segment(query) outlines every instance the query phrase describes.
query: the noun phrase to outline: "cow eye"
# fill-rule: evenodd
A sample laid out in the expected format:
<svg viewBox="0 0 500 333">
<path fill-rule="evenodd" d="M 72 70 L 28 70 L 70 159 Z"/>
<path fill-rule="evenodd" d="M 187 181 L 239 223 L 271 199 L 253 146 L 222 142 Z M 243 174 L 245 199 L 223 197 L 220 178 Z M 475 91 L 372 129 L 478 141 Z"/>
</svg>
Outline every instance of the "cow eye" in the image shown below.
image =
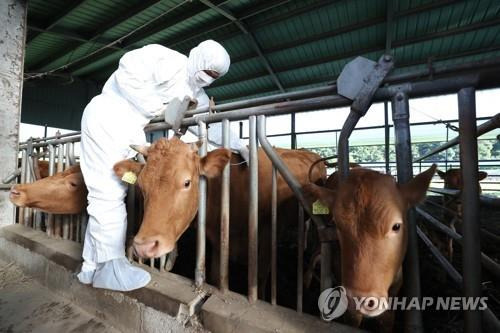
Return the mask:
<svg viewBox="0 0 500 333">
<path fill-rule="evenodd" d="M 191 180 L 185 180 L 184 184 L 185 188 L 188 188 L 190 186 L 191 182 Z"/>
<path fill-rule="evenodd" d="M 399 223 L 397 223 L 392 226 L 392 230 L 395 232 L 398 232 L 400 230 L 401 226 L 401 224 Z"/>
</svg>

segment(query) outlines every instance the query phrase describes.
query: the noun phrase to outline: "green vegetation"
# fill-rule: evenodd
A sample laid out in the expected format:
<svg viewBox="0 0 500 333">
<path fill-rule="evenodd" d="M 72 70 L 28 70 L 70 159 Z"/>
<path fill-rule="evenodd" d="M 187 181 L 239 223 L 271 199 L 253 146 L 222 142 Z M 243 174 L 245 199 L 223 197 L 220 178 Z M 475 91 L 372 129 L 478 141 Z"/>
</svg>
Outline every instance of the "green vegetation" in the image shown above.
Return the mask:
<svg viewBox="0 0 500 333">
<path fill-rule="evenodd" d="M 379 162 L 385 162 L 385 145 L 367 145 L 365 146 L 350 146 L 350 160 L 358 163 Z M 480 140 L 478 143 L 478 158 L 481 160 L 500 159 L 500 141 L 496 140 Z M 443 144 L 445 142 L 427 142 L 425 143 L 416 143 L 412 145 L 412 150 L 413 158 L 417 158 L 424 155 Z M 459 145 L 439 153 L 426 160 L 428 162 L 441 162 L 446 160 L 446 153 L 449 161 L 459 160 Z M 314 148 L 309 148 L 309 150 L 313 151 L 324 157 L 333 155 L 337 153 L 337 147 L 316 147 Z M 395 150 L 394 145 L 390 145 L 390 162 L 395 161 Z"/>
</svg>

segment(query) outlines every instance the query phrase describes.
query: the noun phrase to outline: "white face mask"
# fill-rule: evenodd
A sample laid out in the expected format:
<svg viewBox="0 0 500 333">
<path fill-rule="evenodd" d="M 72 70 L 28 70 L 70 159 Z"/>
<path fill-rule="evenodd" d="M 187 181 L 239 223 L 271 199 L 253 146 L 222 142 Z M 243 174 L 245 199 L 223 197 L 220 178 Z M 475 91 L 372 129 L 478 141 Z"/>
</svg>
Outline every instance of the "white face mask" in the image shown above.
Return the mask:
<svg viewBox="0 0 500 333">
<path fill-rule="evenodd" d="M 213 83 L 215 79 L 203 71 L 199 71 L 195 73 L 194 78 L 194 82 L 197 86 L 201 87 L 205 87 L 208 86 L 212 83 Z"/>
</svg>

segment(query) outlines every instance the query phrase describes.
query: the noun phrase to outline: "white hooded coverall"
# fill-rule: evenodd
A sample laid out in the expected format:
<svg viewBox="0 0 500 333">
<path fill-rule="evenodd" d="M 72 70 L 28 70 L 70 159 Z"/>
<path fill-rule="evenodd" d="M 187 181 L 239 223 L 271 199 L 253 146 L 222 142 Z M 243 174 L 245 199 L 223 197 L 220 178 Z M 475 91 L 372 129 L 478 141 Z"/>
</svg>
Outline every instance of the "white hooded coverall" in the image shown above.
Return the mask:
<svg viewBox="0 0 500 333">
<path fill-rule="evenodd" d="M 121 160 L 133 157 L 137 153 L 128 146 L 132 144 L 146 144 L 144 128 L 152 118 L 162 113 L 169 102 L 176 97 L 180 99 L 187 95 L 197 100 L 200 106 L 208 104 L 208 98 L 202 87 L 210 84 L 214 80 L 202 70 L 214 70 L 221 76 L 228 71 L 230 63 L 229 56 L 222 46 L 216 42 L 209 40 L 201 43 L 190 52 L 189 58 L 175 51 L 159 45 L 150 45 L 128 52 L 120 59 L 119 67 L 106 82 L 101 94 L 92 99 L 85 109 L 81 124 L 81 168 L 88 191 L 88 208 L 89 220 L 84 241 L 82 273 L 87 272 L 87 281 L 79 275 L 80 281 L 87 283 L 93 283 L 95 287 L 119 290 L 130 290 L 144 286 L 149 280 L 149 275 L 141 277 L 141 281 L 115 282 L 113 277 L 105 276 L 104 281 L 96 282 L 100 264 L 116 259 L 125 260 L 125 252 L 124 248 L 127 225 L 125 199 L 127 186 L 113 173 L 113 165 Z M 107 267 L 106 275 L 138 275 L 137 272 L 127 271 L 128 267 L 114 268 Z M 209 130 L 209 140 L 221 143 L 220 127 L 212 126 Z M 243 146 L 236 135 L 232 134 L 231 148 L 238 150 Z M 127 280 L 127 276 L 117 277 Z M 131 266 L 128 268 L 139 270 Z"/>
</svg>

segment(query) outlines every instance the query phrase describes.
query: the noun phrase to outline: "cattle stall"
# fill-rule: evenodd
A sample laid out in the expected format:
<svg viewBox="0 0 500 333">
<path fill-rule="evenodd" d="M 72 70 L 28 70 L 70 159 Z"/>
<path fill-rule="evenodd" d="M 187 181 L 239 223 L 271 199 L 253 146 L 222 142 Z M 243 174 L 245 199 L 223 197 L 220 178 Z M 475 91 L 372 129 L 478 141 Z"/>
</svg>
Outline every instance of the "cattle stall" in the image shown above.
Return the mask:
<svg viewBox="0 0 500 333">
<path fill-rule="evenodd" d="M 414 165 L 457 143 L 470 156 L 477 156 L 474 146 L 476 136 L 498 127 L 498 115 L 476 129 L 475 125 L 474 94 L 476 89 L 488 88 L 498 83 L 490 79 L 498 65 L 496 61 L 491 63 L 456 65 L 434 72 L 433 80 L 414 81 L 428 72 L 411 72 L 396 76 L 389 74 L 380 78 L 384 85 L 379 88 L 377 83 L 360 109 L 352 108 L 339 137 L 339 169 L 341 173 L 348 174 L 349 153 L 349 135 L 372 102 L 389 101 L 392 106 L 396 147 L 398 180 L 403 183 L 411 179 Z M 182 123 L 183 127 L 196 126 L 202 146 L 198 153 L 203 157 L 207 152 L 207 125 L 222 122 L 223 147 L 229 147 L 229 123 L 245 120 L 249 121 L 250 175 L 248 190 L 250 201 L 249 209 L 248 282 L 247 295 L 250 303 L 256 302 L 258 293 L 257 274 L 258 211 L 257 150 L 259 144 L 272 162 L 272 216 L 270 302 L 277 305 L 277 238 L 276 180 L 279 174 L 292 189 L 300 204 L 299 216 L 309 216 L 321 238 L 321 290 L 333 286 L 332 267 L 332 242 L 335 226 L 311 212 L 311 204 L 301 191 L 300 185 L 274 150 L 266 134 L 266 119 L 272 116 L 346 106 L 351 106 L 352 101 L 338 94 L 336 84 L 323 87 L 218 105 L 215 114 L 204 108 L 188 111 Z M 410 212 L 410 223 L 409 245 L 405 266 L 406 275 L 415 278 L 406 280 L 405 295 L 421 296 L 421 278 L 419 272 L 418 236 L 422 239 L 457 284 L 464 284 L 463 296 L 477 296 L 481 294 L 481 264 L 498 278 L 499 264 L 479 250 L 479 228 L 476 223 L 480 198 L 477 186 L 477 157 L 461 160 L 463 173 L 467 175 L 462 195 L 467 192 L 469 196 L 462 197 L 464 231 L 462 236 L 448 228 L 420 208 Z M 412 98 L 457 92 L 459 100 L 460 137 L 416 160 L 412 160 L 408 100 Z M 79 140 L 79 132 L 69 134 L 41 139 L 32 139 L 20 145 L 21 164 L 19 173 L 11 177 L 19 177 L 19 182 L 31 182 L 36 180 L 36 159 L 47 159 L 49 163 L 49 175 L 62 171 L 79 161 L 74 152 Z M 44 230 L 49 236 L 78 242 L 82 242 L 86 224 L 86 215 L 63 216 L 41 213 L 28 208 L 18 208 L 17 213 L 17 223 L 39 230 Z M 429 239 L 416 224 L 416 214 L 423 216 L 426 220 L 463 246 L 463 278 L 432 244 Z M 200 194 L 196 233 L 196 263 L 194 269 L 194 282 L 199 288 L 205 285 L 206 247 L 206 184 L 202 177 L 199 188 Z M 229 204 L 230 166 L 225 166 L 221 190 L 222 196 L 221 244 L 220 287 L 222 291 L 228 290 L 229 254 Z M 296 288 L 296 310 L 301 312 L 303 305 L 304 240 L 304 218 L 299 218 L 297 237 Z M 465 311 L 465 324 L 467 329 L 479 330 L 482 325 L 498 325 L 498 320 L 488 308 L 483 315 L 477 311 Z M 129 219 L 129 232 L 131 236 L 140 220 L 142 206 L 137 204 L 135 188 L 131 185 L 127 199 Z M 163 272 L 171 270 L 177 255 L 173 253 L 145 263 L 128 251 L 129 258 Z M 159 117 L 146 127 L 146 132 L 168 137 L 170 126 Z M 422 329 L 421 314 L 417 311 L 407 311 L 405 319 L 406 328 Z M 448 196 L 458 196 L 459 192 L 430 189 Z M 498 201 L 493 200 L 493 205 L 498 208 Z M 182 254 L 176 260 L 182 260 Z"/>
</svg>

